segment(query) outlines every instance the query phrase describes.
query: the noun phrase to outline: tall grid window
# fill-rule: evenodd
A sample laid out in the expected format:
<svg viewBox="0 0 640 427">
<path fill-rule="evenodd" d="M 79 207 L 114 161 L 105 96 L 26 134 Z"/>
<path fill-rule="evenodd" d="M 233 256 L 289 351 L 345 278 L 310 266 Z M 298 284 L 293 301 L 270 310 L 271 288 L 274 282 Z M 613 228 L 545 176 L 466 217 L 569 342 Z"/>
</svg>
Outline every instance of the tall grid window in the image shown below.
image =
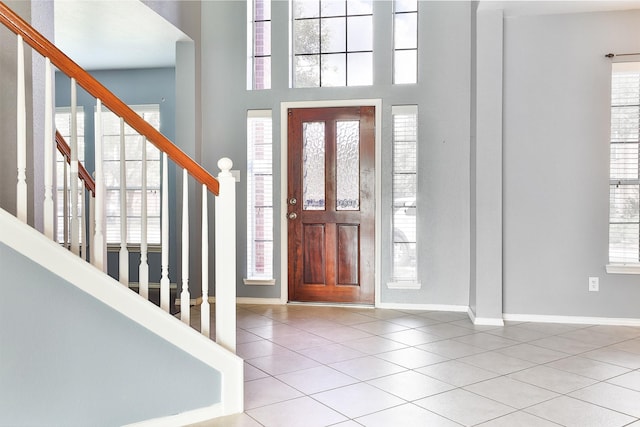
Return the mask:
<svg viewBox="0 0 640 427">
<path fill-rule="evenodd" d="M 161 198 L 161 158 L 160 151 L 125 123 L 124 132 L 126 174 L 127 230 L 127 244 L 140 244 L 141 240 L 142 186 L 142 149 L 146 146 L 147 182 L 147 243 L 151 245 L 159 245 L 161 241 L 160 216 Z M 104 181 L 106 189 L 106 238 L 108 244 L 120 243 L 120 118 L 110 112 L 103 112 L 102 116 L 103 140 L 103 165 Z M 160 116 L 159 105 L 129 106 L 156 129 L 160 128 Z"/>
<path fill-rule="evenodd" d="M 247 9 L 249 13 L 249 34 L 248 39 L 249 61 L 250 65 L 249 76 L 248 89 L 271 89 L 271 0 L 248 0 L 248 5 Z"/>
<path fill-rule="evenodd" d="M 373 81 L 373 15 L 372 0 L 291 0 L 293 21 L 292 28 L 293 52 L 293 87 L 350 86 L 371 85 Z"/>
<path fill-rule="evenodd" d="M 417 242 L 416 217 L 417 181 L 417 106 L 392 106 L 393 126 L 393 203 L 392 208 L 393 246 L 393 281 L 398 282 L 417 282 L 417 265 L 416 246 Z"/>
<path fill-rule="evenodd" d="M 417 59 L 418 25 L 418 9 L 417 0 L 394 0 L 394 84 L 406 84 L 417 83 Z"/>
<path fill-rule="evenodd" d="M 273 198 L 272 145 L 272 115 L 270 110 L 253 110 L 248 112 L 247 125 L 247 219 L 247 280 L 271 280 L 273 276 Z"/>
<path fill-rule="evenodd" d="M 613 63 L 612 75 L 610 169 L 609 262 L 613 264 L 640 264 L 640 181 L 639 168 L 640 158 L 639 153 L 640 137 L 640 62 Z"/>
<path fill-rule="evenodd" d="M 56 238 L 58 242 L 62 243 L 65 241 L 64 234 L 65 230 L 64 217 L 64 193 L 65 177 L 64 173 L 66 160 L 60 152 L 56 151 L 56 173 L 57 199 L 57 223 Z M 63 137 L 69 145 L 71 142 L 71 109 L 67 107 L 56 108 L 55 121 L 56 129 Z M 77 123 L 77 134 L 78 160 L 84 165 L 85 151 L 84 128 L 84 111 L 82 107 L 77 107 L 76 119 Z M 70 187 L 69 178 L 67 178 L 67 200 L 70 200 Z M 79 184 L 79 197 L 82 197 L 82 184 Z M 67 241 L 70 242 L 70 233 L 67 226 Z M 67 212 L 67 219 L 70 220 L 70 212 Z M 69 165 L 67 165 L 67 174 L 69 174 Z M 80 240 L 83 233 L 79 232 Z M 80 209 L 76 214 L 80 215 Z"/>
</svg>

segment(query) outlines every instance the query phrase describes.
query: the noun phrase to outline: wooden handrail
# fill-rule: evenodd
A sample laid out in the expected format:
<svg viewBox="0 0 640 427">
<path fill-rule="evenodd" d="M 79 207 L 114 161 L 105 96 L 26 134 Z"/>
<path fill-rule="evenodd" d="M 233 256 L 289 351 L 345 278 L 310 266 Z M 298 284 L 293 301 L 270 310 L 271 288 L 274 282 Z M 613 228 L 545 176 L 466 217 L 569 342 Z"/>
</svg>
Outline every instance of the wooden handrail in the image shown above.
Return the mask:
<svg viewBox="0 0 640 427">
<path fill-rule="evenodd" d="M 9 29 L 16 34 L 22 36 L 25 42 L 44 57 L 48 57 L 57 68 L 68 76 L 75 79 L 78 84 L 95 98 L 100 99 L 104 106 L 123 119 L 134 129 L 148 140 L 181 167 L 185 169 L 199 182 L 205 185 L 213 194 L 218 195 L 219 191 L 219 183 L 214 177 L 167 138 L 142 118 L 111 92 L 32 27 L 0 0 L 0 21 Z"/>
<path fill-rule="evenodd" d="M 93 197 L 95 197 L 95 183 L 92 177 L 80 162 L 78 162 L 78 174 L 80 178 L 84 183 L 86 189 L 91 192 Z M 58 151 L 60 152 L 70 165 L 71 159 L 71 150 L 69 146 L 64 139 L 64 138 L 56 129 L 56 133 L 55 137 Z"/>
</svg>

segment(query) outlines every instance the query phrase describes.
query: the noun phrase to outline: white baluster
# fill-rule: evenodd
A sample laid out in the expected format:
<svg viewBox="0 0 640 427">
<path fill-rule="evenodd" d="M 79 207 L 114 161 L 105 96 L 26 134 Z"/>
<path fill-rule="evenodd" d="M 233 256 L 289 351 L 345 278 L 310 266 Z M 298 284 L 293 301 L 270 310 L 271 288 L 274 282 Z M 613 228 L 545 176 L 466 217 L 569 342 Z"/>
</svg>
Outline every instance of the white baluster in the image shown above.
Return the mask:
<svg viewBox="0 0 640 427">
<path fill-rule="evenodd" d="M 139 279 L 139 294 L 146 299 L 148 299 L 149 268 L 147 258 L 147 175 L 147 163 L 146 159 L 147 143 L 146 138 L 143 137 L 142 147 L 141 182 L 141 231 L 140 254 Z"/>
<path fill-rule="evenodd" d="M 80 214 L 79 218 L 80 228 L 81 252 L 81 257 L 87 261 L 87 252 L 86 229 L 86 200 L 85 202 L 86 193 L 84 183 L 83 181 L 79 180 L 80 190 Z"/>
<path fill-rule="evenodd" d="M 95 222 L 94 247 L 92 251 L 93 264 L 99 269 L 105 271 L 107 266 L 106 259 L 106 241 L 103 230 L 104 230 L 105 207 L 104 198 L 105 200 L 102 158 L 102 104 L 100 99 L 96 99 L 96 106 L 95 137 L 95 212 Z"/>
<path fill-rule="evenodd" d="M 69 250 L 69 195 L 68 191 L 69 185 L 69 172 L 66 157 L 62 154 L 63 162 L 63 177 L 64 181 L 63 186 L 63 243 L 65 248 Z"/>
<path fill-rule="evenodd" d="M 127 193 L 126 170 L 126 157 L 125 136 L 124 127 L 125 129 L 124 119 L 120 117 L 120 240 L 119 263 L 119 282 L 128 287 L 129 285 L 129 254 L 127 246 Z"/>
<path fill-rule="evenodd" d="M 17 146 L 17 186 L 16 209 L 16 216 L 23 222 L 27 223 L 27 194 L 26 171 L 26 98 L 25 73 L 24 44 L 22 36 L 18 36 L 17 43 Z"/>
<path fill-rule="evenodd" d="M 74 254 L 79 255 L 79 232 L 78 209 L 78 152 L 77 129 L 77 87 L 75 78 L 71 78 L 71 120 L 70 153 L 70 206 L 71 212 L 70 216 L 71 220 L 70 224 L 71 250 Z"/>
<path fill-rule="evenodd" d="M 168 163 L 167 154 L 163 152 L 162 175 L 162 196 L 161 229 L 162 236 L 161 239 L 161 269 L 160 292 L 160 304 L 161 308 L 168 312 L 170 311 L 170 282 L 168 274 L 169 254 L 169 206 L 168 171 Z"/>
<path fill-rule="evenodd" d="M 188 285 L 189 277 L 189 219 L 188 196 L 188 174 L 186 168 L 183 171 L 183 189 L 182 212 L 182 264 L 181 262 L 182 273 L 181 310 L 181 320 L 190 326 L 190 294 Z"/>
<path fill-rule="evenodd" d="M 209 252 L 208 233 L 208 200 L 207 202 L 208 192 L 207 187 L 203 183 L 202 188 L 202 251 L 202 293 L 201 316 L 201 333 L 207 337 L 210 337 L 210 305 L 208 299 L 208 289 L 209 285 L 208 274 L 208 256 Z"/>
<path fill-rule="evenodd" d="M 50 59 L 46 57 L 45 66 L 45 110 L 44 125 L 45 129 L 44 134 L 44 174 L 45 178 L 44 187 L 44 203 L 43 207 L 44 227 L 44 234 L 50 239 L 54 240 L 54 223 L 55 215 L 54 211 L 53 190 L 54 163 L 53 150 L 54 139 L 53 114 L 54 105 L 53 100 L 53 84 L 52 86 L 53 73 Z"/>
<path fill-rule="evenodd" d="M 89 246 L 88 251 L 90 254 L 88 261 L 93 262 L 94 254 L 94 249 L 93 251 L 94 246 L 95 226 L 95 194 L 89 194 L 89 233 L 88 242 Z"/>
<path fill-rule="evenodd" d="M 223 158 L 218 161 L 218 167 L 222 170 L 218 175 L 220 186 L 219 195 L 216 200 L 215 219 L 215 241 L 216 255 L 215 260 L 216 330 L 216 342 L 230 351 L 235 352 L 236 346 L 236 264 L 235 179 L 230 171 L 233 164 L 229 158 Z"/>
</svg>

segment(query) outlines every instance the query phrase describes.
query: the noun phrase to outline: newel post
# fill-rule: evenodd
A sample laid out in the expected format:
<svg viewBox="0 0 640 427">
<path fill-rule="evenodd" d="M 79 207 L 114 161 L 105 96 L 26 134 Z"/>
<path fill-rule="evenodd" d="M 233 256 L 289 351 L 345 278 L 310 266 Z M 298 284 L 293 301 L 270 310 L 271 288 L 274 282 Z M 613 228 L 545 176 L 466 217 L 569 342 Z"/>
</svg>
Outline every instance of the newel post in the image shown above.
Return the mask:
<svg viewBox="0 0 640 427">
<path fill-rule="evenodd" d="M 218 175 L 220 187 L 215 206 L 215 261 L 216 331 L 216 343 L 235 353 L 236 347 L 236 218 L 235 177 L 230 173 L 233 163 L 229 158 L 223 158 L 218 161 L 218 167 L 222 170 Z"/>
</svg>

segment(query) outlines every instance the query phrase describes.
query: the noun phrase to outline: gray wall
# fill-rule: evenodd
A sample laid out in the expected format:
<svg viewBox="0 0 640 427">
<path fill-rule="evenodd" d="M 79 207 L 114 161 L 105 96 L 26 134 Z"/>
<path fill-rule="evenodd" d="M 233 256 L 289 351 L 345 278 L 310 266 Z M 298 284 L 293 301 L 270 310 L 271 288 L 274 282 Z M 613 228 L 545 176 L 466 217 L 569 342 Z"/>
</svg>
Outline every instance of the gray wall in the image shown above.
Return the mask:
<svg viewBox="0 0 640 427">
<path fill-rule="evenodd" d="M 161 120 L 160 131 L 171 140 L 175 140 L 176 130 L 176 93 L 175 72 L 173 68 L 154 69 L 94 71 L 90 72 L 94 77 L 128 105 L 145 104 L 159 104 Z M 94 160 L 94 126 L 93 113 L 95 109 L 95 99 L 78 86 L 77 104 L 85 109 L 85 154 L 87 170 L 92 173 L 95 169 Z M 70 107 L 70 79 L 62 73 L 56 73 L 56 107 Z M 170 279 L 173 283 L 179 283 L 176 263 L 177 253 L 175 242 L 175 223 L 170 228 L 170 267 L 169 271 Z M 160 252 L 151 252 L 148 259 L 150 267 L 150 282 L 160 282 L 161 265 Z M 139 252 L 130 252 L 129 277 L 132 282 L 138 282 L 138 268 L 140 261 Z M 108 254 L 108 273 L 117 280 L 119 268 L 118 248 Z M 175 193 L 175 180 L 170 179 L 169 187 L 172 200 Z M 176 218 L 175 211 L 175 203 L 170 203 L 170 218 Z M 170 176 L 175 176 L 175 167 L 170 163 Z"/>
<path fill-rule="evenodd" d="M 420 2 L 419 85 L 392 86 L 391 53 L 392 49 L 391 2 L 374 2 L 375 50 L 374 85 L 369 87 L 288 89 L 288 2 L 273 1 L 272 47 L 273 51 L 272 90 L 246 91 L 246 2 L 237 1 L 202 2 L 202 76 L 202 104 L 203 142 L 202 159 L 207 170 L 215 170 L 218 157 L 227 156 L 234 160 L 234 168 L 241 171 L 242 181 L 238 186 L 238 295 L 246 297 L 280 297 L 280 231 L 281 205 L 280 182 L 280 134 L 287 129 L 280 129 L 280 103 L 289 101 L 382 98 L 382 177 L 383 210 L 382 225 L 382 301 L 387 303 L 402 302 L 425 304 L 468 304 L 469 262 L 469 148 L 470 34 L 471 4 L 464 2 Z M 390 291 L 384 286 L 390 278 L 391 110 L 391 105 L 417 104 L 419 111 L 419 193 L 418 197 L 419 273 L 422 289 L 418 291 Z M 240 280 L 245 277 L 246 205 L 246 113 L 247 109 L 269 109 L 273 110 L 275 251 L 276 287 L 246 286 Z"/>
<path fill-rule="evenodd" d="M 606 274 L 608 243 L 610 79 L 611 61 L 603 57 L 607 53 L 640 52 L 640 11 L 512 17 L 505 19 L 504 108 L 504 312 L 512 313 L 640 318 L 640 281 L 637 276 Z M 600 293 L 588 292 L 588 276 L 600 276 Z"/>
<path fill-rule="evenodd" d="M 0 243 L 0 293 L 0 425 L 117 426 L 155 417 L 170 415 L 220 402 L 220 373 L 118 313 L 5 245 Z"/>
</svg>

